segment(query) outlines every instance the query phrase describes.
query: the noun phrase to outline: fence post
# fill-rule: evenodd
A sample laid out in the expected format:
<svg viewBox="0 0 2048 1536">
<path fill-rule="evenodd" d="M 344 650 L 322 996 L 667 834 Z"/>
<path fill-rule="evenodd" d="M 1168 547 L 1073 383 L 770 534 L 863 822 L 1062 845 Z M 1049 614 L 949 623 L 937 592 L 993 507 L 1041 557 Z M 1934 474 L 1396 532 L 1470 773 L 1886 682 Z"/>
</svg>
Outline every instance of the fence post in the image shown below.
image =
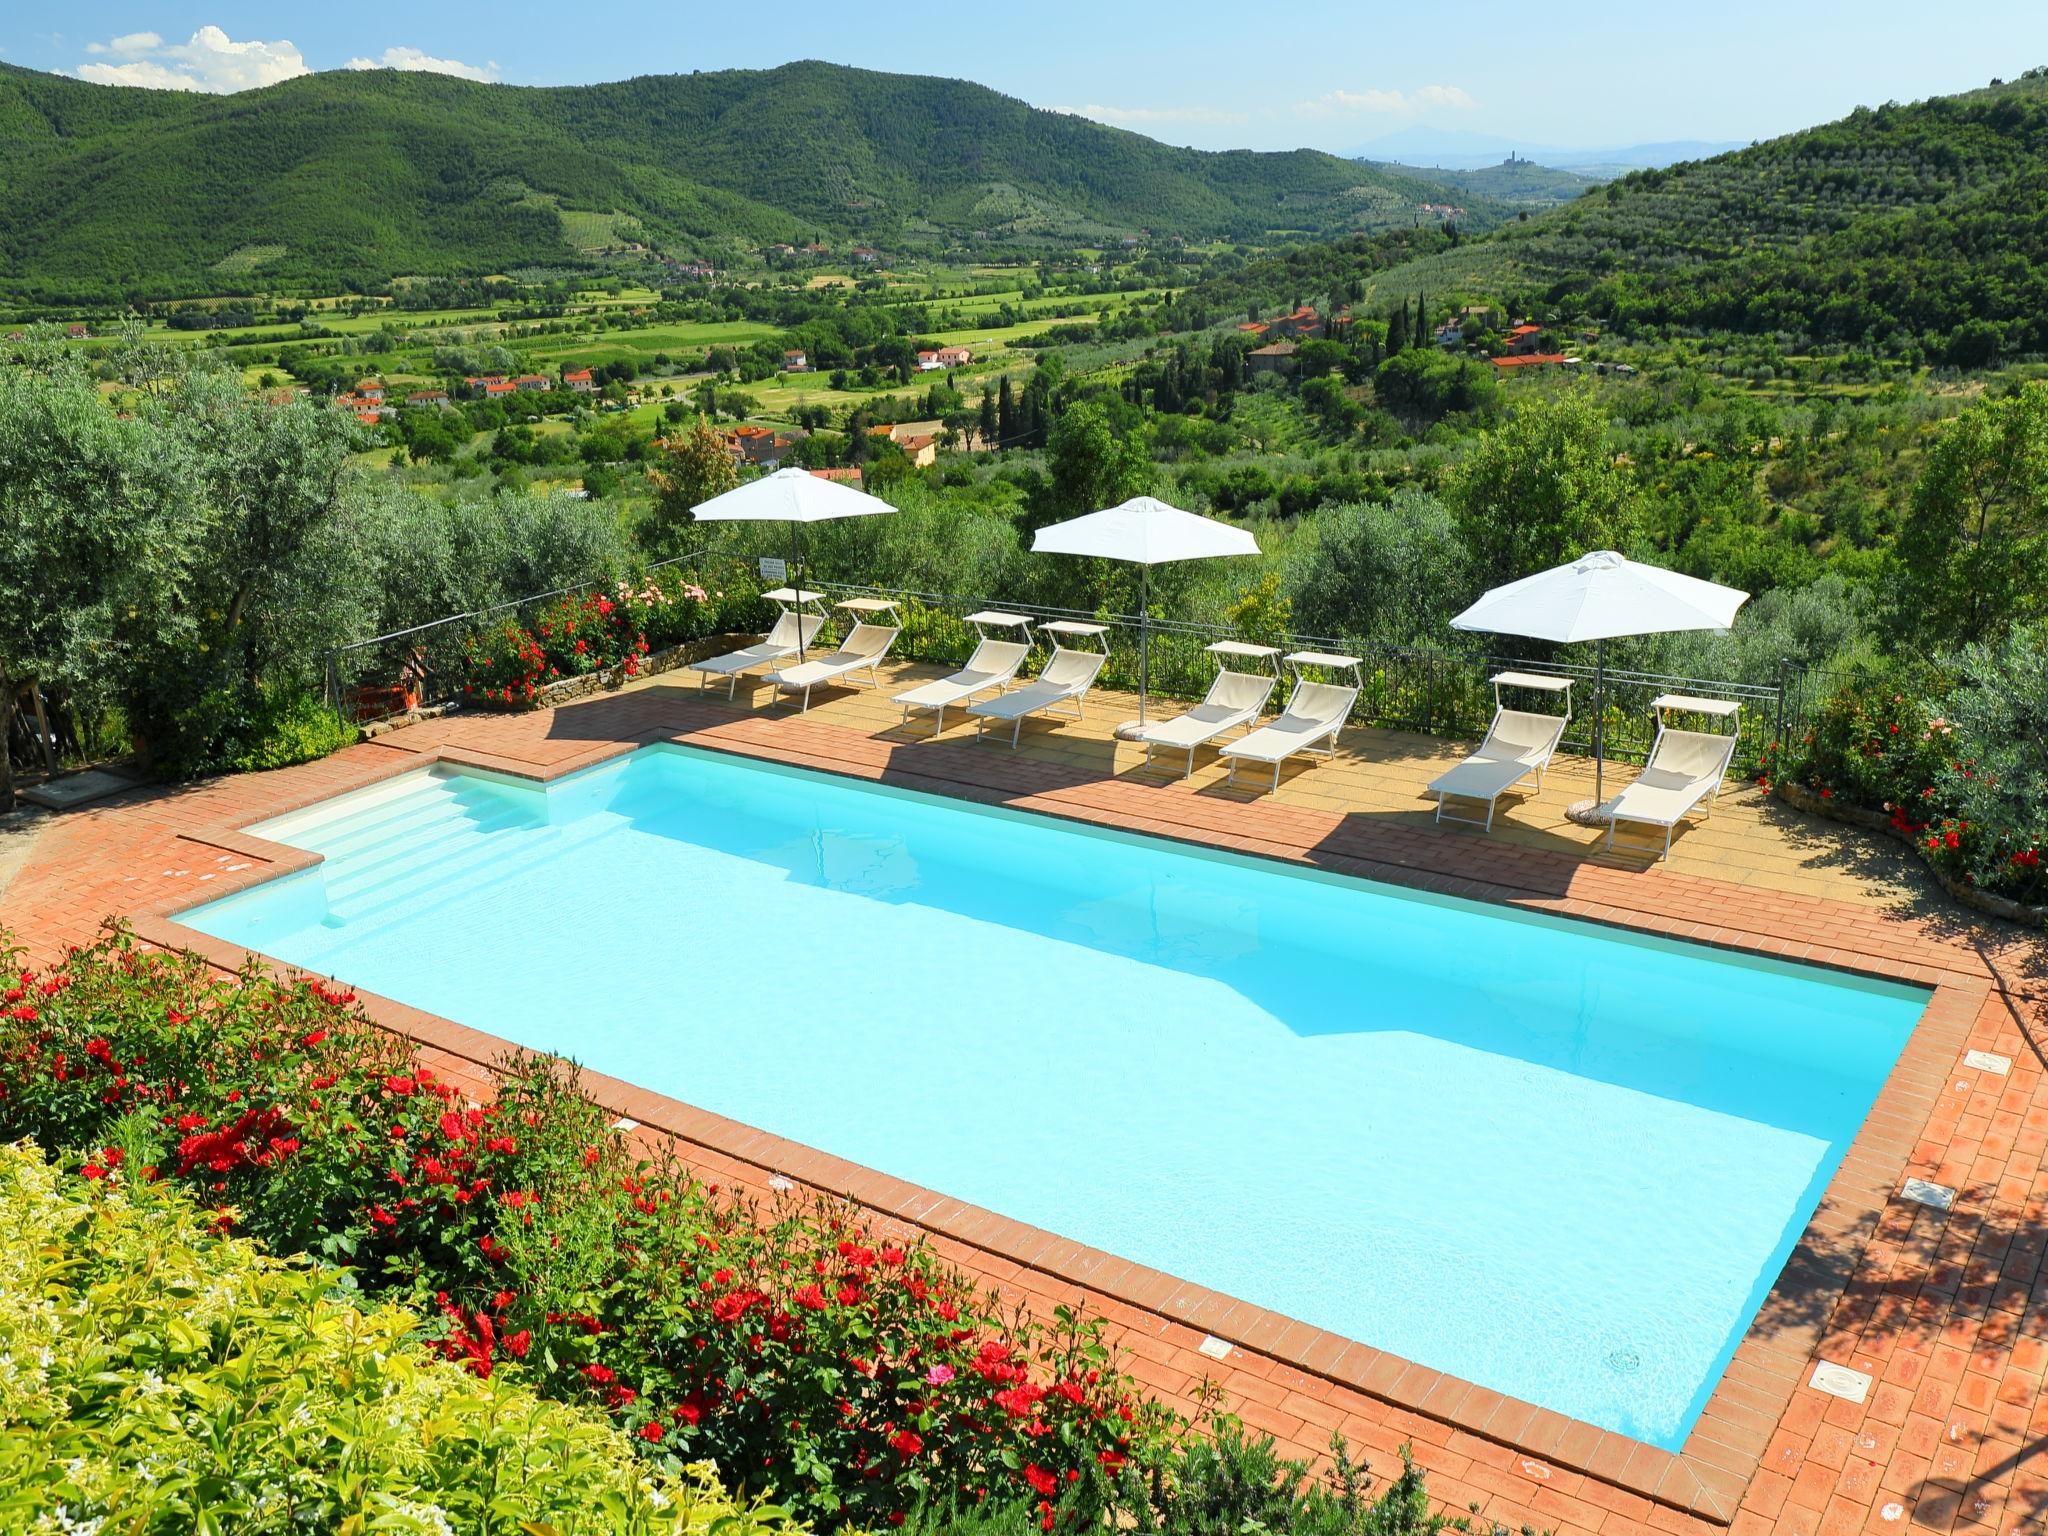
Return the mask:
<svg viewBox="0 0 2048 1536">
<path fill-rule="evenodd" d="M 340 707 L 340 694 L 338 677 L 337 654 L 333 649 L 329 649 L 324 655 L 324 676 L 327 707 L 338 712 Z"/>
<path fill-rule="evenodd" d="M 1789 660 L 1781 656 L 1778 663 L 1777 677 L 1776 717 L 1773 740 L 1782 751 L 1785 746 L 1787 717 L 1786 702 Z"/>
</svg>

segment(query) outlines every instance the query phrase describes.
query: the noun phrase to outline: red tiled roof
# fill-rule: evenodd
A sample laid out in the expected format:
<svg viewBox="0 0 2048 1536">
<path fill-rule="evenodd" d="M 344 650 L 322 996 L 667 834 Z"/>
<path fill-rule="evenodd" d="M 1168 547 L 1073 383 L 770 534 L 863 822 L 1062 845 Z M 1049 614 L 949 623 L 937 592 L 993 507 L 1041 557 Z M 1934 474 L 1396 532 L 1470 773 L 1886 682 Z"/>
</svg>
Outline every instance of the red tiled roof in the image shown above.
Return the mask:
<svg viewBox="0 0 2048 1536">
<path fill-rule="evenodd" d="M 1238 325 L 1237 329 L 1242 332 L 1261 334 L 1270 329 L 1265 323 L 1255 322 L 1246 322 Z"/>
<path fill-rule="evenodd" d="M 585 381 L 590 381 L 592 376 L 590 368 L 584 368 L 573 370 L 565 371 L 563 375 L 564 382 Z"/>
<path fill-rule="evenodd" d="M 809 471 L 813 476 L 830 481 L 848 482 L 858 484 L 862 477 L 860 469 L 856 467 L 844 468 L 814 468 Z"/>
<path fill-rule="evenodd" d="M 1566 361 L 1566 354 L 1536 354 L 1535 353 L 1493 358 L 1492 362 L 1498 367 L 1506 368 L 1530 365 L 1557 364 Z"/>
<path fill-rule="evenodd" d="M 1533 324 L 1524 324 L 1513 327 L 1506 333 L 1510 336 L 1520 336 L 1540 333 L 1544 327 Z"/>
</svg>

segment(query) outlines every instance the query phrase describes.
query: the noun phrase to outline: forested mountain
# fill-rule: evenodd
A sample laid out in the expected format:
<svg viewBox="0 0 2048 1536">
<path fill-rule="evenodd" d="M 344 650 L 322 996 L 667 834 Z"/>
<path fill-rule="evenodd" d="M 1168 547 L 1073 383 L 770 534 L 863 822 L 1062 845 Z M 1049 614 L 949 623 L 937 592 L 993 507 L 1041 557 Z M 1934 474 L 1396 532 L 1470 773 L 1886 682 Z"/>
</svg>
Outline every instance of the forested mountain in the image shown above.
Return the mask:
<svg viewBox="0 0 2048 1536">
<path fill-rule="evenodd" d="M 399 274 L 473 274 L 573 261 L 592 230 L 715 258 L 766 242 L 842 237 L 885 246 L 957 237 L 1082 242 L 1133 235 L 1248 238 L 1380 229 L 1413 222 L 1417 203 L 1444 199 L 1441 186 L 1312 151 L 1210 153 L 1177 148 L 1080 118 L 1041 110 L 970 83 L 803 62 L 767 71 L 727 71 L 548 89 L 477 83 L 426 73 L 330 71 L 227 97 L 107 87 L 0 65 L 0 262 L 18 293 L 41 296 L 190 293 L 253 281 L 269 285 L 377 281 Z"/>
<path fill-rule="evenodd" d="M 1635 173 L 1408 271 L 1395 267 L 1372 283 L 1381 297 L 1470 286 L 1581 300 L 1590 312 L 1627 324 L 1766 332 L 1971 366 L 2004 355 L 2048 352 L 2048 69 L 2035 69 L 2019 80 L 1952 97 L 1860 110 L 1832 123 L 1706 160 Z"/>
</svg>

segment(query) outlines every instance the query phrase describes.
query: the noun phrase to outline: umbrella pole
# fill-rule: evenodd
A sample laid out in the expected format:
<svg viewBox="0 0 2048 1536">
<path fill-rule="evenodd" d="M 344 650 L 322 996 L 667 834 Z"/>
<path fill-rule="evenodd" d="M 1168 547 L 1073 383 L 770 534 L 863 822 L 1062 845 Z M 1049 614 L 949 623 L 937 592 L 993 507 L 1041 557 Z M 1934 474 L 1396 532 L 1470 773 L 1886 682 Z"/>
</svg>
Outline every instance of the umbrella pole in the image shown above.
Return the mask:
<svg viewBox="0 0 2048 1536">
<path fill-rule="evenodd" d="M 1147 717 L 1147 702 L 1149 690 L 1149 565 L 1141 564 L 1141 596 L 1139 620 L 1141 644 L 1141 666 L 1140 725 L 1144 727 Z"/>
<path fill-rule="evenodd" d="M 1604 802 L 1604 656 L 1605 638 L 1596 641 L 1596 709 L 1594 739 L 1596 764 L 1596 806 Z"/>
<path fill-rule="evenodd" d="M 798 598 L 793 605 L 798 618 L 799 648 L 799 663 L 805 660 L 807 648 L 807 635 L 803 620 L 805 616 L 803 597 L 804 590 L 801 551 L 800 523 L 793 521 L 789 524 L 791 536 L 791 567 L 793 575 L 793 586 Z"/>
</svg>

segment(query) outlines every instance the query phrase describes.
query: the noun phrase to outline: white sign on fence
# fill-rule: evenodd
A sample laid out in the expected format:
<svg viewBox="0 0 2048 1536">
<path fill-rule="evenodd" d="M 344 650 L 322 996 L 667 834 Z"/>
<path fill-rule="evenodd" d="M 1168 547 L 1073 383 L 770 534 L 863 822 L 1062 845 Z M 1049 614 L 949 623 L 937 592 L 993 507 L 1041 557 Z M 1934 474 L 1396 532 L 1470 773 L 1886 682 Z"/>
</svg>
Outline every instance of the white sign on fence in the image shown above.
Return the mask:
<svg viewBox="0 0 2048 1536">
<path fill-rule="evenodd" d="M 785 560 L 771 557 L 760 557 L 758 563 L 760 579 L 766 582 L 784 582 L 787 578 L 787 566 Z"/>
</svg>

